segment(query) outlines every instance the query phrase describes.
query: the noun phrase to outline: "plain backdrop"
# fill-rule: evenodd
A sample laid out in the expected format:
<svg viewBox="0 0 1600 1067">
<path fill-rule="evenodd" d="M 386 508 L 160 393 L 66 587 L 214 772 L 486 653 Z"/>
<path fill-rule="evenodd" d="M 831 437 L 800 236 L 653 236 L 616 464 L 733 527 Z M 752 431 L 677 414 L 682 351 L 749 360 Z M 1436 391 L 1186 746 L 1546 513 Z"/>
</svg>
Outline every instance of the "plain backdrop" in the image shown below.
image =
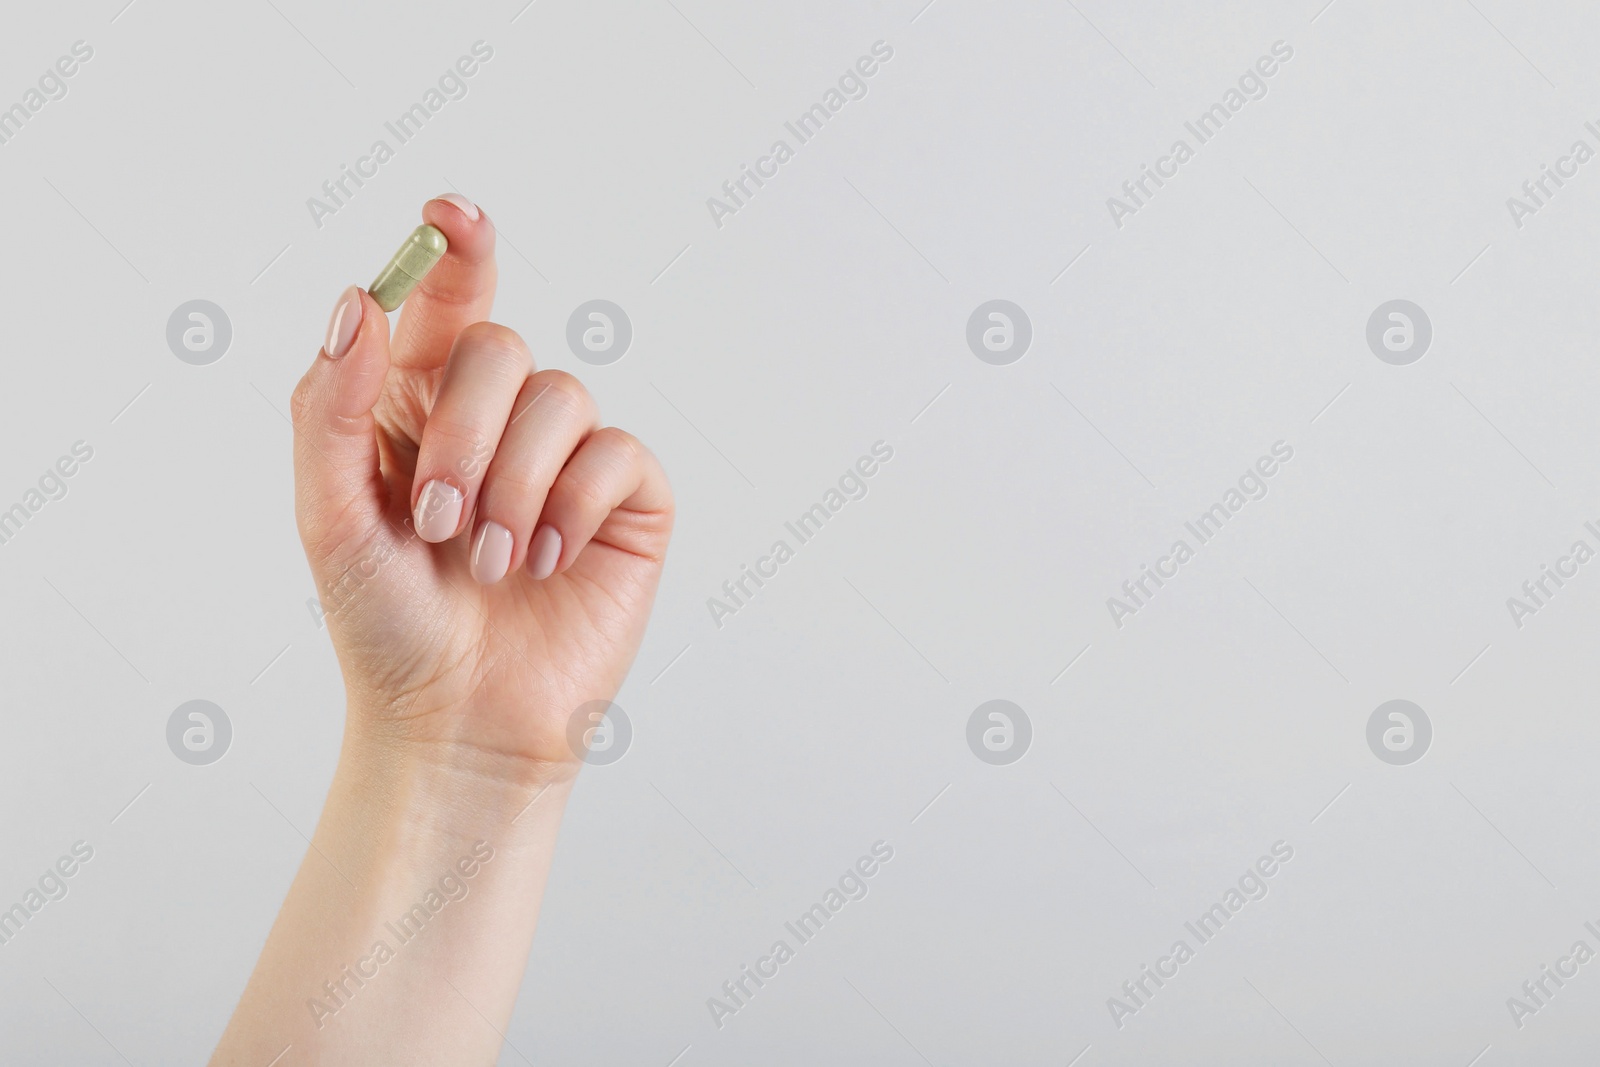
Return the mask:
<svg viewBox="0 0 1600 1067">
<path fill-rule="evenodd" d="M 0 908 L 11 906 L 80 840 L 94 855 L 0 952 L 0 1059 L 13 1064 L 198 1064 L 220 1036 L 314 827 L 338 751 L 342 686 L 293 526 L 287 402 L 343 286 L 368 283 L 434 194 L 457 189 L 493 215 L 501 236 L 498 320 L 524 333 L 540 365 L 567 368 L 663 458 L 681 502 L 677 533 L 648 635 L 619 701 L 634 728 L 624 759 L 585 770 L 572 802 L 502 1064 L 1409 1064 L 1448 1067 L 1583 1063 L 1600 1018 L 1600 962 L 1589 962 L 1520 1024 L 1506 1002 L 1600 923 L 1597 630 L 1600 562 L 1586 564 L 1518 619 L 1507 604 L 1600 520 L 1596 283 L 1600 162 L 1572 160 L 1575 141 L 1600 150 L 1600 10 L 1553 0 L 1148 3 L 939 0 L 559 0 L 328 5 L 307 0 L 77 0 L 8 10 L 0 43 L 0 108 L 20 102 L 78 41 L 93 53 L 0 149 L 6 230 L 0 508 L 43 503 L 1 548 Z M 894 859 L 720 1029 L 707 1005 L 880 840 Z M 735 614 L 716 620 L 708 605 L 881 440 L 894 457 Z M 334 213 L 314 218 L 312 199 L 481 40 L 494 55 Z M 624 308 L 634 335 L 623 359 L 591 367 L 566 345 L 568 316 L 596 298 Z M 233 732 L 223 759 L 195 767 L 168 749 L 168 717 L 197 698 L 224 708 Z M 1368 718 L 1390 699 L 1413 701 L 1433 727 L 1424 758 L 1395 766 L 1367 744 Z M 968 347 L 968 317 L 991 299 L 1020 306 L 1033 335 L 1021 359 L 997 366 Z M 195 366 L 168 347 L 167 320 L 192 299 L 221 307 L 233 334 L 221 359 Z M 1032 726 L 1023 758 L 997 766 L 968 747 L 968 719 L 988 700 L 1013 701 Z M 1368 347 L 1368 319 L 1394 299 L 1420 307 L 1433 334 L 1422 359 L 1396 366 Z M 1294 854 L 1206 945 L 1185 929 L 1279 841 Z M 881 40 L 894 56 L 803 146 L 786 129 Z M 1293 454 L 1204 546 L 1185 530 L 1281 441 Z M 783 138 L 795 155 L 720 225 L 706 202 Z M 1108 1001 L 1182 939 L 1195 956 L 1119 1026 Z M 1184 538 L 1195 552 L 1133 615 L 1115 619 L 1106 602 Z M 77 441 L 94 450 L 54 500 L 27 495 Z M 1194 154 L 1135 204 L 1122 190 L 1182 140 Z M 1256 99 L 1227 95 L 1279 41 L 1288 52 Z M 1220 102 L 1229 119 L 1204 145 L 1186 126 Z"/>
</svg>

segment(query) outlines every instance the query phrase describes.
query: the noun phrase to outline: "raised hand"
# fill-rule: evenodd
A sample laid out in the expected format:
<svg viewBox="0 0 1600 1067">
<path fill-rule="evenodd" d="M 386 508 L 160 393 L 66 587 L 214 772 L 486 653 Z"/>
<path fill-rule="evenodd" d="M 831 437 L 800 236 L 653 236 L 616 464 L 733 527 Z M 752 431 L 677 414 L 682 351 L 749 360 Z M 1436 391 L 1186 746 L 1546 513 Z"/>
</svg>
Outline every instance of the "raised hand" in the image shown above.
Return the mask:
<svg viewBox="0 0 1600 1067">
<path fill-rule="evenodd" d="M 298 523 L 347 684 L 352 728 L 490 757 L 512 774 L 558 774 L 577 767 L 565 728 L 580 704 L 614 696 L 638 648 L 658 581 L 674 517 L 671 493 L 657 460 L 631 433 L 602 426 L 595 403 L 579 380 L 560 370 L 536 370 L 534 356 L 516 332 L 487 321 L 496 288 L 493 224 L 479 209 L 454 196 L 427 202 L 422 218 L 446 233 L 450 250 L 407 300 L 391 340 L 386 315 L 355 286 L 342 294 L 323 346 L 293 396 Z"/>
</svg>

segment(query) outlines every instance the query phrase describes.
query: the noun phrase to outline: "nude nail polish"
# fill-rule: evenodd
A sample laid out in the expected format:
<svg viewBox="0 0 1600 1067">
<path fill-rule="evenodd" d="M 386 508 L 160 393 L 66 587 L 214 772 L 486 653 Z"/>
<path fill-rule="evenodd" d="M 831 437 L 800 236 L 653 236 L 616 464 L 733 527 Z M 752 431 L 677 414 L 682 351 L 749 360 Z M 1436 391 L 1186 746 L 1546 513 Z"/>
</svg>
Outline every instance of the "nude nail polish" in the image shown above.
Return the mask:
<svg viewBox="0 0 1600 1067">
<path fill-rule="evenodd" d="M 329 358 L 340 359 L 348 352 L 359 329 L 362 319 L 362 305 L 359 287 L 351 286 L 343 292 L 330 318 L 325 338 L 324 348 Z"/>
<path fill-rule="evenodd" d="M 552 526 L 545 524 L 537 530 L 530 545 L 528 562 L 527 566 L 532 577 L 537 580 L 548 578 L 554 571 L 559 561 L 562 549 L 562 541 L 560 533 Z"/>
<path fill-rule="evenodd" d="M 450 203 L 463 213 L 469 220 L 476 221 L 481 217 L 478 207 L 469 200 L 457 193 L 452 192 L 439 195 L 436 199 Z"/>
<path fill-rule="evenodd" d="M 510 530 L 493 521 L 484 523 L 475 541 L 471 556 L 471 571 L 475 581 L 485 585 L 494 584 L 503 578 L 508 571 L 513 549 L 513 538 Z"/>
<path fill-rule="evenodd" d="M 443 542 L 453 536 L 460 522 L 464 500 L 462 492 L 444 481 L 430 480 L 424 487 L 416 505 L 414 519 L 417 533 L 425 541 L 432 543 Z"/>
</svg>

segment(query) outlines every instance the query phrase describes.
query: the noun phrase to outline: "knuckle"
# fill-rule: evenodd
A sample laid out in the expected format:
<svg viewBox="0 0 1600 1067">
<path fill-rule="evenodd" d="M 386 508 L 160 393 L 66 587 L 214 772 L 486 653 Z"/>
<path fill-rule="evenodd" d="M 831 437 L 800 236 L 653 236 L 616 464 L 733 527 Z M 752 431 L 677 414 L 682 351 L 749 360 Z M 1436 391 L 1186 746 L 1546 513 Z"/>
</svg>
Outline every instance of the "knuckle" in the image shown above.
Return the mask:
<svg viewBox="0 0 1600 1067">
<path fill-rule="evenodd" d="M 563 370 L 546 370 L 533 375 L 529 384 L 536 402 L 542 406 L 550 405 L 567 414 L 585 414 L 593 408 L 593 402 L 587 389 L 575 376 Z"/>
<path fill-rule="evenodd" d="M 478 508 L 505 514 L 514 518 L 527 513 L 529 498 L 543 500 L 550 487 L 548 479 L 539 487 L 528 477 L 529 472 L 500 454 L 481 465 L 481 476 L 477 489 Z M 511 525 L 500 519 L 502 525 Z"/>
<path fill-rule="evenodd" d="M 479 362 L 488 362 L 510 371 L 527 372 L 531 367 L 531 354 L 526 344 L 517 332 L 497 323 L 482 321 L 468 325 L 456 338 L 454 358 L 464 358 Z"/>
<path fill-rule="evenodd" d="M 631 468 L 639 461 L 646 451 L 642 443 L 631 432 L 615 427 L 604 427 L 593 435 L 609 452 L 614 454 L 617 461 L 626 467 Z"/>
<path fill-rule="evenodd" d="M 300 379 L 291 394 L 289 402 L 291 421 L 294 427 L 303 430 L 310 425 L 314 404 L 314 388 L 309 374 Z"/>
<path fill-rule="evenodd" d="M 435 414 L 425 425 L 418 470 L 453 474 L 465 484 L 474 483 L 486 473 L 494 454 L 494 442 L 480 427 Z"/>
<path fill-rule="evenodd" d="M 481 428 L 470 423 L 436 414 L 427 421 L 424 431 L 429 449 L 449 454 L 484 455 L 491 449 L 488 438 Z"/>
<path fill-rule="evenodd" d="M 557 495 L 569 508 L 578 513 L 587 515 L 610 510 L 610 501 L 606 487 L 600 479 L 592 475 L 563 476 Z"/>
<path fill-rule="evenodd" d="M 541 501 L 550 488 L 548 478 L 542 480 L 534 470 L 503 468 L 493 468 L 486 481 L 484 492 L 497 505 L 503 502 L 518 502 L 519 507 L 526 507 L 526 501 Z"/>
</svg>

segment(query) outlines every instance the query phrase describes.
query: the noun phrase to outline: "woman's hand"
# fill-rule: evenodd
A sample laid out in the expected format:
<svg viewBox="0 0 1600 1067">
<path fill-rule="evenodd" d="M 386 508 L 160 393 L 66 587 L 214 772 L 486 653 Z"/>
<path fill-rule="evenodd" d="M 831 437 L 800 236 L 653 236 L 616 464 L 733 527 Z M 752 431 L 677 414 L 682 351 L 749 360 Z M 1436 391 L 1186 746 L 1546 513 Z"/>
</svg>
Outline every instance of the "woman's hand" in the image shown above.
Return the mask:
<svg viewBox="0 0 1600 1067">
<path fill-rule="evenodd" d="M 571 777 L 581 757 L 568 742 L 567 722 L 582 704 L 613 697 L 637 651 L 656 589 L 673 521 L 672 494 L 656 458 L 626 431 L 601 426 L 595 402 L 577 379 L 560 370 L 539 370 L 521 337 L 487 320 L 496 288 L 493 224 L 473 206 L 454 195 L 427 202 L 422 218 L 446 233 L 449 251 L 407 299 L 392 340 L 385 315 L 364 290 L 349 288 L 334 311 L 323 347 L 293 395 L 298 525 L 346 683 L 350 714 L 346 736 L 406 746 L 520 782 Z"/>
<path fill-rule="evenodd" d="M 510 329 L 486 322 L 495 289 L 493 225 L 464 199 L 430 200 L 422 215 L 447 235 L 450 250 L 407 301 L 392 342 L 384 313 L 361 289 L 348 289 L 334 312 L 324 346 L 293 396 L 298 523 L 347 685 L 346 741 L 316 833 L 212 1063 L 242 1067 L 283 1061 L 304 1064 L 487 1063 L 496 1056 L 527 959 L 561 816 L 587 737 L 569 743 L 567 725 L 582 704 L 614 696 L 637 650 L 660 574 L 673 518 L 671 493 L 656 459 L 629 434 L 600 426 L 594 402 L 570 374 L 536 370 L 526 344 Z"/>
</svg>

